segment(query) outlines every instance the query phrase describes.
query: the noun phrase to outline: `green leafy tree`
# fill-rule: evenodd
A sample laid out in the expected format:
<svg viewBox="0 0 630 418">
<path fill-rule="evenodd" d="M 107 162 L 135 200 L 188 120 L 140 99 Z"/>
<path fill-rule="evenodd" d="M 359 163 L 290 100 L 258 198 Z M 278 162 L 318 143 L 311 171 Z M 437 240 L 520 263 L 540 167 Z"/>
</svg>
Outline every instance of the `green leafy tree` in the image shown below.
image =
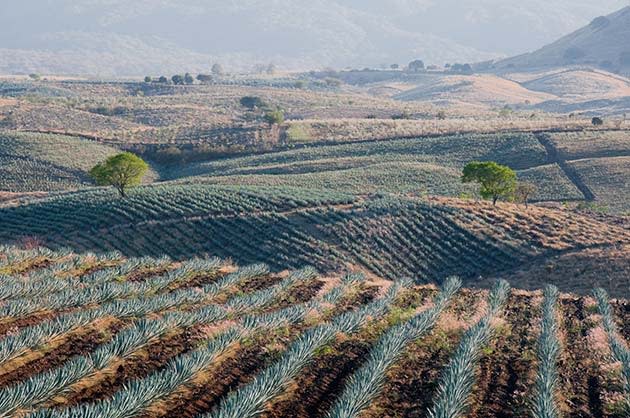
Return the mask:
<svg viewBox="0 0 630 418">
<path fill-rule="evenodd" d="M 192 75 L 189 73 L 185 73 L 184 78 L 184 82 L 189 85 L 194 83 L 194 79 Z"/>
<path fill-rule="evenodd" d="M 173 84 L 178 85 L 183 85 L 184 83 L 184 77 L 181 75 L 174 75 L 173 74 L 172 79 Z"/>
<path fill-rule="evenodd" d="M 208 83 L 212 82 L 213 79 L 211 75 L 207 74 L 198 74 L 196 78 L 198 81 L 204 84 L 208 84 Z"/>
<path fill-rule="evenodd" d="M 240 99 L 240 105 L 250 110 L 253 110 L 257 108 L 261 108 L 266 106 L 264 102 L 260 97 L 254 96 L 245 96 Z"/>
<path fill-rule="evenodd" d="M 425 65 L 423 61 L 418 59 L 413 61 L 408 64 L 408 70 L 411 72 L 421 72 L 425 70 Z"/>
<path fill-rule="evenodd" d="M 466 183 L 474 182 L 480 184 L 480 194 L 485 199 L 492 199 L 494 205 L 496 205 L 497 199 L 502 198 L 507 199 L 511 197 L 516 186 L 517 180 L 516 174 L 511 168 L 499 164 L 495 162 L 471 162 L 464 167 L 462 181 Z"/>
<path fill-rule="evenodd" d="M 144 81 L 146 83 L 151 83 L 153 80 L 151 76 L 145 76 Z"/>
<path fill-rule="evenodd" d="M 160 76 L 158 80 L 159 83 L 164 83 L 164 84 L 168 83 L 168 80 L 166 76 Z"/>
<path fill-rule="evenodd" d="M 592 120 L 592 125 L 597 126 L 602 126 L 604 123 L 603 119 L 599 117 L 593 117 Z"/>
<path fill-rule="evenodd" d="M 95 180 L 98 185 L 106 185 L 113 186 L 123 198 L 126 196 L 126 190 L 130 187 L 136 186 L 140 184 L 149 167 L 147 163 L 135 154 L 128 152 L 124 152 L 108 158 L 105 162 L 98 164 L 90 170 L 89 174 Z"/>
<path fill-rule="evenodd" d="M 264 120 L 270 125 L 279 125 L 283 123 L 284 121 L 284 112 L 281 110 L 273 110 L 275 111 L 270 111 L 265 114 L 264 116 Z"/>
</svg>

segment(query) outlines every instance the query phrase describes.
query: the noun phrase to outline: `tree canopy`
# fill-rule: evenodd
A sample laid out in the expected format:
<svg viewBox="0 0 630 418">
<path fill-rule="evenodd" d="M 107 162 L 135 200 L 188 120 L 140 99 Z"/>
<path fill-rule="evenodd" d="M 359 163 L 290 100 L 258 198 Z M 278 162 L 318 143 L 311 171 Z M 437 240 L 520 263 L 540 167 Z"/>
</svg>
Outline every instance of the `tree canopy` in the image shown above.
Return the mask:
<svg viewBox="0 0 630 418">
<path fill-rule="evenodd" d="M 255 96 L 245 96 L 240 99 L 240 104 L 250 110 L 254 110 L 256 108 L 262 108 L 266 106 L 266 105 L 263 100 L 259 97 Z"/>
<path fill-rule="evenodd" d="M 90 170 L 89 174 L 95 180 L 98 185 L 113 185 L 122 197 L 126 197 L 126 189 L 140 184 L 149 167 L 147 163 L 135 154 L 129 152 L 125 152 L 110 157 L 104 162 L 98 164 Z"/>
<path fill-rule="evenodd" d="M 495 162 L 471 162 L 464 167 L 462 180 L 465 184 L 473 182 L 480 184 L 480 195 L 485 199 L 492 199 L 494 205 L 496 205 L 497 199 L 502 198 L 507 199 L 511 197 L 515 189 L 517 182 L 517 178 L 516 174 L 511 168 L 499 164 Z"/>
</svg>

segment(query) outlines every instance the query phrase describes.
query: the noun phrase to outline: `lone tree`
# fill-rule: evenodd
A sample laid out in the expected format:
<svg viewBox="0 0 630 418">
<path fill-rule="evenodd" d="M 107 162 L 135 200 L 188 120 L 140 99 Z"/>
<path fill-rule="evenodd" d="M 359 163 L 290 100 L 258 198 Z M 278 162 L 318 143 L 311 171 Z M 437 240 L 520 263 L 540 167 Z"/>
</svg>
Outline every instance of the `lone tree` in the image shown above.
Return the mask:
<svg viewBox="0 0 630 418">
<path fill-rule="evenodd" d="M 514 196 L 514 201 L 518 203 L 525 204 L 526 209 L 528 207 L 529 199 L 537 192 L 537 188 L 533 183 L 519 181 L 516 185 L 513 196 Z"/>
<path fill-rule="evenodd" d="M 591 123 L 592 121 L 592 125 L 596 126 L 600 126 L 604 124 L 604 122 L 602 118 L 598 117 L 593 117 Z"/>
<path fill-rule="evenodd" d="M 511 168 L 499 164 L 495 162 L 471 162 L 465 166 L 463 171 L 462 182 L 467 183 L 475 182 L 481 185 L 480 192 L 481 196 L 485 199 L 492 199 L 494 205 L 496 205 L 497 199 L 502 198 L 507 199 L 511 197 L 516 186 L 516 174 Z"/>
<path fill-rule="evenodd" d="M 267 112 L 264 116 L 264 119 L 270 126 L 283 124 L 284 120 L 284 112 L 281 110 L 275 110 Z"/>
<path fill-rule="evenodd" d="M 423 61 L 421 60 L 414 60 L 408 64 L 408 68 L 410 72 L 421 72 L 425 70 L 425 65 Z"/>
<path fill-rule="evenodd" d="M 140 184 L 149 167 L 147 163 L 139 157 L 132 153 L 128 152 L 124 152 L 108 158 L 105 162 L 98 164 L 90 170 L 89 174 L 95 180 L 98 185 L 109 185 L 114 187 L 119 193 L 122 198 L 126 197 L 126 189 Z"/>
<path fill-rule="evenodd" d="M 266 106 L 264 102 L 260 97 L 254 96 L 245 96 L 240 99 L 240 105 L 250 110 L 253 110 L 257 108 L 262 108 Z"/>
<path fill-rule="evenodd" d="M 211 70 L 212 74 L 218 76 L 220 76 L 224 74 L 224 70 L 220 63 L 216 63 L 212 66 Z"/>
</svg>

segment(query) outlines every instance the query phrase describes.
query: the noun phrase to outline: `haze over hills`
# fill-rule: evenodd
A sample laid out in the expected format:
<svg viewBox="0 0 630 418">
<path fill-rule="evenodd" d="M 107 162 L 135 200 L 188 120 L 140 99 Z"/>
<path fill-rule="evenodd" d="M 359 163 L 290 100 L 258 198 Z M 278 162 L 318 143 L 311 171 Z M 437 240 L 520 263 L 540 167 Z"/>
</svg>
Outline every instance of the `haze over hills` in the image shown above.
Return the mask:
<svg viewBox="0 0 630 418">
<path fill-rule="evenodd" d="M 280 68 L 297 69 L 352 66 L 358 67 L 407 62 L 417 56 L 430 63 L 469 62 L 496 58 L 533 49 L 585 24 L 595 16 L 608 13 L 623 6 L 626 2 L 618 0 L 568 2 L 563 0 L 526 2 L 487 0 L 481 2 L 461 1 L 398 0 L 386 2 L 347 0 L 290 1 L 280 0 L 272 2 L 253 0 L 229 3 L 213 1 L 96 0 L 88 2 L 26 0 L 0 4 L 0 73 L 18 73 L 81 74 L 111 76 L 184 71 L 204 71 L 218 60 L 231 69 L 251 69 L 257 64 L 276 63 Z"/>
<path fill-rule="evenodd" d="M 500 61 L 494 66 L 504 69 L 520 69 L 550 67 L 559 67 L 569 65 L 590 65 L 620 72 L 630 72 L 630 5 L 610 15 L 597 17 L 586 26 L 536 51 Z"/>
</svg>

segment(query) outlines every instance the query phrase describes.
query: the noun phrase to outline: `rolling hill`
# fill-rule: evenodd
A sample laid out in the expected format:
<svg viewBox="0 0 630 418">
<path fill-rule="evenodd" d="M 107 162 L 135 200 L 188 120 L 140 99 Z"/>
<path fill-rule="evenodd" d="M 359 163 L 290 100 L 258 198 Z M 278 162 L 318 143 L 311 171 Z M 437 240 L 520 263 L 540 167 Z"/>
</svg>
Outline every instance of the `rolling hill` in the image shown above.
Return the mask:
<svg viewBox="0 0 630 418">
<path fill-rule="evenodd" d="M 588 25 L 536 51 L 500 61 L 494 64 L 495 69 L 508 70 L 515 70 L 534 69 L 548 67 L 562 67 L 568 65 L 586 65 L 624 72 L 630 71 L 630 13 L 630 6 L 609 15 L 596 18 Z"/>
<path fill-rule="evenodd" d="M 302 70 L 330 66 L 374 67 L 394 63 L 406 63 L 415 58 L 438 64 L 449 62 L 473 62 L 496 58 L 532 49 L 584 24 L 589 18 L 621 7 L 623 0 L 585 1 L 532 1 L 528 2 L 488 0 L 464 3 L 453 0 L 439 2 L 394 0 L 384 5 L 381 1 L 299 0 L 266 2 L 257 0 L 223 3 L 195 1 L 95 0 L 81 4 L 68 0 L 51 3 L 34 0 L 6 2 L 0 5 L 0 73 L 80 74 L 101 77 L 207 71 L 217 60 L 230 70 L 252 70 L 258 65 L 274 62 L 281 68 Z"/>
<path fill-rule="evenodd" d="M 210 254 L 245 264 L 265 262 L 275 269 L 312 265 L 325 272 L 359 269 L 383 278 L 412 277 L 423 282 L 434 282 L 450 275 L 459 275 L 471 284 L 479 283 L 480 278 L 504 274 L 533 259 L 542 261 L 564 253 L 630 244 L 630 232 L 622 227 L 565 211 L 505 204 L 495 209 L 488 203 L 454 199 L 375 196 L 362 197 L 345 193 L 290 187 L 268 187 L 199 185 L 175 185 L 146 186 L 130 192 L 128 200 L 117 199 L 111 190 L 91 190 L 35 200 L 28 204 L 0 208 L 0 214 L 7 224 L 0 232 L 1 243 L 40 243 L 55 249 L 69 248 L 101 254 L 116 251 L 131 256 L 168 256 L 179 259 Z M 562 289 L 583 292 L 590 281 L 568 279 L 557 283 Z M 620 260 L 620 275 L 614 279 L 622 289 L 628 278 L 624 273 L 624 261 Z M 543 284 L 544 276 L 529 278 L 529 283 Z M 596 266 L 600 261 L 594 256 L 590 261 Z"/>
</svg>

